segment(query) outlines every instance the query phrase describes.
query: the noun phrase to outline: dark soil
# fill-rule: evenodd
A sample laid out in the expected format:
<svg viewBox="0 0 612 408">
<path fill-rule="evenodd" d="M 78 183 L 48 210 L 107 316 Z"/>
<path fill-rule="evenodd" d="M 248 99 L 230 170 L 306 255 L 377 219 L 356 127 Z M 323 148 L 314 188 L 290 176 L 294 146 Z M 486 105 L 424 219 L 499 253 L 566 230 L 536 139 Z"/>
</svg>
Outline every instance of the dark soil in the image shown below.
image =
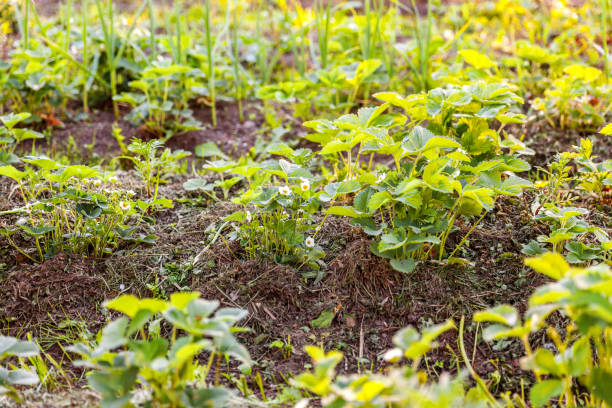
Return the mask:
<svg viewBox="0 0 612 408">
<path fill-rule="evenodd" d="M 25 322 L 35 325 L 51 321 L 60 321 L 66 318 L 66 310 L 70 311 L 71 316 L 82 315 L 94 324 L 101 320 L 95 318 L 100 302 L 107 291 L 102 277 L 95 275 L 100 266 L 77 255 L 68 255 L 60 254 L 40 264 L 30 265 L 21 265 L 17 270 L 7 274 L 0 283 L 0 290 L 4 295 L 0 302 L 0 320 L 8 322 L 17 322 L 11 330 L 20 330 L 19 325 Z"/>
<path fill-rule="evenodd" d="M 173 137 L 165 144 L 172 149 L 181 149 L 193 152 L 196 146 L 209 141 L 216 143 L 219 148 L 232 157 L 239 157 L 244 154 L 254 145 L 258 135 L 262 135 L 259 129 L 264 120 L 258 110 L 259 103 L 246 104 L 244 108 L 244 121 L 241 122 L 237 103 L 218 103 L 217 108 L 217 126 L 213 127 L 210 109 L 195 109 L 194 116 L 206 127 L 202 130 L 190 132 Z"/>
<path fill-rule="evenodd" d="M 76 121 L 64 118 L 61 127 L 50 128 L 51 136 L 48 141 L 37 141 L 37 147 L 52 157 L 57 154 L 68 156 L 69 160 L 76 162 L 82 160 L 91 163 L 107 162 L 122 154 L 121 148 L 113 134 L 113 128 L 115 124 L 120 127 L 126 146 L 134 138 L 148 140 L 151 136 L 143 128 L 135 126 L 121 118 L 117 120 L 110 108 L 92 111 L 86 120 Z M 207 142 L 213 142 L 227 154 L 236 157 L 244 154 L 255 144 L 257 137 L 261 135 L 260 127 L 263 122 L 258 103 L 245 103 L 244 112 L 244 121 L 240 121 L 237 103 L 220 103 L 217 107 L 217 126 L 212 127 L 210 109 L 195 109 L 195 117 L 202 123 L 203 129 L 176 135 L 167 141 L 165 145 L 173 150 L 182 149 L 192 153 L 198 145 Z M 18 149 L 26 154 L 32 149 L 32 143 L 26 140 Z M 122 110 L 121 115 L 124 116 L 128 111 Z"/>
<path fill-rule="evenodd" d="M 105 283 L 100 264 L 76 255 L 60 254 L 40 264 L 34 265 L 23 264 L 15 266 L 8 274 L 2 272 L 0 280 L 0 333 L 26 339 L 26 333 L 31 334 L 49 355 L 63 366 L 63 370 L 70 375 L 70 382 L 78 381 L 83 373 L 82 369 L 72 365 L 72 356 L 66 354 L 63 348 L 88 337 L 99 330 L 105 321 L 102 305 L 103 300 L 112 295 Z"/>
<path fill-rule="evenodd" d="M 539 122 L 537 123 L 531 123 L 520 126 L 511 127 L 509 132 L 520 138 L 523 134 L 529 147 L 535 151 L 535 155 L 526 159 L 534 166 L 539 166 L 543 167 L 555 160 L 556 153 L 567 151 L 573 151 L 572 146 L 580 146 L 580 138 L 590 138 L 593 144 L 593 155 L 599 157 L 598 161 L 612 159 L 612 137 L 606 135 L 594 134 L 594 132 L 582 131 L 570 129 L 568 130 L 563 130 L 552 128 L 547 122 Z"/>
</svg>

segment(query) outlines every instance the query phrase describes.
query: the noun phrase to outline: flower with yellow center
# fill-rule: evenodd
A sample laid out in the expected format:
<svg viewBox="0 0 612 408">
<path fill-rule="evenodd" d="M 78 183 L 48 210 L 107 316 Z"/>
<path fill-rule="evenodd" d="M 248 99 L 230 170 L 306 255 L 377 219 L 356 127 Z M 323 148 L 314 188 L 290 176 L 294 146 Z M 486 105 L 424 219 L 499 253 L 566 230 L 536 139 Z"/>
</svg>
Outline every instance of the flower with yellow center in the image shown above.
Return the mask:
<svg viewBox="0 0 612 408">
<path fill-rule="evenodd" d="M 313 238 L 311 237 L 307 237 L 305 241 L 305 245 L 309 248 L 311 248 L 315 246 L 315 242 Z"/>
<path fill-rule="evenodd" d="M 310 183 L 307 179 L 301 178 L 300 189 L 304 192 L 309 191 L 310 189 Z"/>
</svg>

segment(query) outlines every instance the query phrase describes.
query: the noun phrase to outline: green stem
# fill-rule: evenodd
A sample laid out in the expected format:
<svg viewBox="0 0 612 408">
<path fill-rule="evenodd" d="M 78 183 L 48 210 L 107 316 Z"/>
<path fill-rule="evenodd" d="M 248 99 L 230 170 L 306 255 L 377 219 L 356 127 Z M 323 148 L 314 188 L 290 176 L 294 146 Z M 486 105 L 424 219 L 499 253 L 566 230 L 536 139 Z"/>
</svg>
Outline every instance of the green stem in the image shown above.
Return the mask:
<svg viewBox="0 0 612 408">
<path fill-rule="evenodd" d="M 207 48 L 208 70 L 208 79 L 209 91 L 211 102 L 211 119 L 213 127 L 217 125 L 216 108 L 215 86 L 214 69 L 214 62 L 213 43 L 211 29 L 211 19 L 210 0 L 205 0 L 205 32 Z"/>
<path fill-rule="evenodd" d="M 496 400 L 487 387 L 485 382 L 480 378 L 473 368 L 470 362 L 469 362 L 464 343 L 464 321 L 466 317 L 462 316 L 460 321 L 459 334 L 459 343 L 461 355 L 465 363 L 466 367 L 468 371 L 475 381 L 477 385 L 481 390 L 485 396 L 493 406 L 501 408 Z"/>
<path fill-rule="evenodd" d="M 450 259 L 463 244 L 485 216 L 488 212 L 489 211 L 485 211 L 482 215 L 477 221 L 463 238 L 453 251 L 449 256 Z"/>
<path fill-rule="evenodd" d="M 607 32 L 608 9 L 608 0 L 601 0 L 602 8 L 601 23 L 602 27 L 602 31 L 601 35 L 604 52 L 604 69 L 605 79 L 606 85 L 608 82 L 609 69 L 608 52 L 607 38 L 608 30 Z"/>
<path fill-rule="evenodd" d="M 88 64 L 88 47 L 87 43 L 88 31 L 87 27 L 88 13 L 89 5 L 88 0 L 82 0 L 81 6 L 82 22 L 82 32 L 83 54 L 83 58 L 82 63 L 85 68 Z M 88 103 L 88 86 L 89 76 L 87 76 L 84 81 L 82 94 L 83 102 L 83 108 L 85 112 L 89 112 Z"/>
</svg>

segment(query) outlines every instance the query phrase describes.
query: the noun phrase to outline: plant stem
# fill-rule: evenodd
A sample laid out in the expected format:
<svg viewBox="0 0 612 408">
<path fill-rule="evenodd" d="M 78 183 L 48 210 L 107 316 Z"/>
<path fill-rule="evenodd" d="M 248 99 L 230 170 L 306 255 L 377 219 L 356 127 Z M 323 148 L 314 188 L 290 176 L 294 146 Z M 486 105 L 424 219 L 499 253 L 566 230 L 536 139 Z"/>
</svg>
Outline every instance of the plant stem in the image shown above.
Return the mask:
<svg viewBox="0 0 612 408">
<path fill-rule="evenodd" d="M 83 66 L 88 67 L 88 48 L 87 44 L 88 30 L 87 25 L 89 4 L 89 0 L 82 0 L 81 6 L 82 24 L 82 35 L 83 53 L 82 62 Z M 88 84 L 90 76 L 87 76 L 84 82 L 83 87 L 82 95 L 83 99 L 83 108 L 85 112 L 89 112 L 88 103 Z"/>
<path fill-rule="evenodd" d="M 150 49 L 151 61 L 155 60 L 157 56 L 156 53 L 156 32 L 155 34 L 156 29 L 154 11 L 153 2 L 152 0 L 148 0 L 149 17 L 150 33 Z"/>
<path fill-rule="evenodd" d="M 482 215 L 472 227 L 459 243 L 453 251 L 449 256 L 450 259 L 463 244 L 481 221 L 485 216 L 488 212 L 489 211 L 485 211 Z"/>
<path fill-rule="evenodd" d="M 484 381 L 480 378 L 473 368 L 470 362 L 469 362 L 464 343 L 464 321 L 466 317 L 462 316 L 460 321 L 459 334 L 459 343 L 461 355 L 468 371 L 475 381 L 485 396 L 494 407 L 500 407 L 493 395 L 490 392 Z"/>
<path fill-rule="evenodd" d="M 601 28 L 602 30 L 601 35 L 602 43 L 604 51 L 604 73 L 606 85 L 608 82 L 609 69 L 608 52 L 607 38 L 608 30 L 607 32 L 608 9 L 608 0 L 601 0 L 602 9 L 601 22 Z"/>
<path fill-rule="evenodd" d="M 213 127 L 217 125 L 216 111 L 215 92 L 214 63 L 213 42 L 211 32 L 211 19 L 210 0 L 205 0 L 205 32 L 207 48 L 208 70 L 208 79 L 209 91 L 211 102 L 211 119 Z"/>
<path fill-rule="evenodd" d="M 240 123 L 244 120 L 242 104 L 242 86 L 239 67 L 240 66 L 239 55 L 239 49 L 238 32 L 239 24 L 237 16 L 238 12 L 238 4 L 234 4 L 232 15 L 232 43 L 231 47 L 232 51 L 233 66 L 235 86 L 235 94 L 238 106 L 239 116 Z"/>
<path fill-rule="evenodd" d="M 29 18 L 30 0 L 24 0 L 24 6 L 23 31 L 23 38 L 24 46 L 26 50 L 29 49 Z"/>
</svg>

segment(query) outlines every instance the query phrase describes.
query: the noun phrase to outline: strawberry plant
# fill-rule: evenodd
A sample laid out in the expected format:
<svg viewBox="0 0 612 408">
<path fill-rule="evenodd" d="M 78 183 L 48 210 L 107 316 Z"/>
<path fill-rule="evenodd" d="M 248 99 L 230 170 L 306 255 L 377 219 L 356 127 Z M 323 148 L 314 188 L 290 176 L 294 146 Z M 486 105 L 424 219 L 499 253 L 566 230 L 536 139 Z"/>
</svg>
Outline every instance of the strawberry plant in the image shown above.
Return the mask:
<svg viewBox="0 0 612 408">
<path fill-rule="evenodd" d="M 75 98 L 77 91 L 77 81 L 69 82 L 64 80 L 65 71 L 69 63 L 64 59 L 58 59 L 53 51 L 41 45 L 28 49 L 21 48 L 13 50 L 11 54 L 10 67 L 5 73 L 6 77 L 3 81 L 5 91 L 0 100 L 16 112 L 34 112 L 30 121 L 42 122 L 41 115 L 52 114 L 57 109 L 64 106 L 67 100 Z"/>
<path fill-rule="evenodd" d="M 249 177 L 250 187 L 233 201 L 245 208 L 225 218 L 226 221 L 232 221 L 238 225 L 237 233 L 232 238 L 239 239 L 250 259 L 264 255 L 274 258 L 284 263 L 290 262 L 300 265 L 307 265 L 314 270 L 319 268 L 317 261 L 325 255 L 315 244 L 314 236 L 318 230 L 315 225 L 313 216 L 320 207 L 319 194 L 315 190 L 316 180 L 308 169 L 283 159 L 270 161 L 262 165 L 252 165 L 234 166 L 226 170 L 228 173 L 239 174 Z M 295 159 L 297 152 L 285 145 L 274 151 L 278 154 L 287 155 Z M 309 156 L 308 152 L 303 151 L 302 154 Z"/>
<path fill-rule="evenodd" d="M 554 281 L 538 288 L 529 300 L 529 308 L 522 320 L 514 307 L 503 305 L 478 313 L 474 317 L 475 321 L 492 323 L 483 333 L 485 340 L 489 341 L 516 338 L 523 344 L 526 355 L 521 361 L 521 366 L 535 374 L 536 380 L 529 393 L 530 404 L 538 407 L 548 405 L 553 398 L 560 406 L 575 406 L 587 401 L 590 406 L 606 406 L 612 402 L 607 389 L 612 377 L 609 355 L 609 341 L 612 322 L 606 314 L 600 312 L 610 307 L 610 302 L 604 288 L 612 278 L 610 268 L 596 265 L 587 269 L 570 267 L 561 255 L 548 253 L 526 261 L 527 265 Z M 550 324 L 546 319 L 558 310 L 570 319 L 570 324 L 562 331 Z M 530 334 L 540 330 L 547 336 L 551 348 L 538 347 L 534 349 L 531 345 Z M 575 386 L 578 382 L 585 387 L 587 393 L 577 392 Z"/>
<path fill-rule="evenodd" d="M 201 72 L 182 65 L 171 64 L 169 60 L 161 59 L 143 70 L 137 80 L 130 82 L 130 86 L 139 92 L 125 92 L 115 97 L 115 101 L 128 103 L 133 109 L 126 118 L 135 123 L 143 125 L 145 131 L 157 137 L 167 139 L 179 134 L 192 130 L 200 129 L 200 125 L 193 117 L 193 112 L 188 106 L 188 102 L 194 94 L 189 91 L 200 83 Z"/>
<path fill-rule="evenodd" d="M 20 123 L 28 119 L 31 115 L 25 112 L 17 114 L 11 113 L 0 117 L 3 127 L 0 127 L 0 146 L 2 146 L 2 150 L 0 150 L 0 165 L 16 164 L 19 160 L 15 153 L 16 146 L 25 140 L 32 139 L 41 139 L 45 137 L 38 132 L 28 129 L 24 129 L 15 127 Z"/>
<path fill-rule="evenodd" d="M 513 154 L 500 154 L 502 148 L 529 154 L 529 150 L 517 140 L 509 137 L 502 141 L 500 134 L 488 127 L 489 118 L 497 117 L 502 123 L 520 120 L 520 116 L 511 113 L 509 109 L 516 97 L 504 84 L 479 84 L 474 86 L 447 90 L 435 89 L 426 95 L 420 94 L 405 98 L 391 93 L 377 94 L 385 103 L 378 107 L 360 109 L 357 115 L 345 115 L 334 121 L 323 120 L 306 122 L 305 126 L 312 128 L 316 133 L 306 138 L 323 146 L 319 153 L 333 168 L 332 182 L 326 185 L 320 200 L 332 203 L 326 214 L 348 216 L 367 233 L 376 238 L 371 247 L 374 253 L 390 259 L 393 268 L 407 273 L 413 270 L 417 261 L 432 258 L 452 257 L 488 211 L 492 209 L 497 195 L 519 195 L 523 187 L 529 187 L 531 183 L 513 174 L 530 169 L 528 164 Z M 458 216 L 470 217 L 481 216 L 452 252 L 446 253 L 445 243 Z M 395 166 L 393 170 L 377 175 L 372 172 L 372 160 L 375 155 L 391 156 Z M 405 110 L 406 115 L 390 111 L 391 106 L 397 106 Z M 427 119 L 429 123 L 426 129 L 418 124 Z M 333 205 L 337 203 L 347 204 L 352 195 L 352 205 Z M 370 160 L 364 161 L 361 157 L 370 155 Z"/>
<path fill-rule="evenodd" d="M 19 386 L 36 385 L 39 381 L 38 376 L 28 367 L 24 363 L 23 358 L 31 357 L 39 354 L 39 346 L 29 341 L 21 341 L 15 338 L 6 336 L 0 336 L 0 361 L 13 357 L 17 357 L 20 363 L 18 368 L 11 364 L 6 367 L 0 365 L 0 396 L 6 395 L 20 403 L 21 401 L 17 388 Z"/>
<path fill-rule="evenodd" d="M 596 86 L 596 82 L 601 76 L 601 71 L 597 68 L 574 64 L 565 67 L 563 76 L 553 81 L 552 87 L 546 90 L 543 98 L 537 98 L 534 102 L 534 108 L 543 115 L 552 126 L 558 126 L 562 129 L 569 127 L 578 127 L 597 128 L 604 122 L 600 113 L 608 92 L 607 88 L 600 88 Z"/>
<path fill-rule="evenodd" d="M 145 142 L 135 138 L 125 149 L 129 155 L 120 156 L 118 159 L 126 159 L 133 163 L 135 169 L 144 183 L 146 195 L 155 202 L 158 196 L 158 191 L 160 183 L 168 173 L 177 168 L 180 161 L 191 154 L 182 150 L 172 151 L 166 147 L 160 155 L 158 151 L 164 144 L 158 140 L 152 140 Z"/>
<path fill-rule="evenodd" d="M 570 207 L 557 207 L 553 204 L 545 204 L 544 209 L 535 216 L 536 220 L 550 223 L 552 228 L 550 234 L 537 236 L 538 242 L 551 245 L 553 252 L 561 252 L 564 247 L 569 251 L 568 260 L 573 263 L 580 263 L 589 262 L 595 259 L 601 259 L 600 255 L 604 254 L 604 249 L 599 246 L 590 245 L 586 238 L 590 236 L 595 237 L 600 244 L 604 244 L 610 240 L 605 232 L 600 228 L 589 225 L 583 218 L 588 214 L 588 210 L 582 208 Z M 530 255 L 534 255 L 545 251 L 534 242 L 524 247 L 524 253 Z"/>
<path fill-rule="evenodd" d="M 219 302 L 200 299 L 197 292 L 172 294 L 169 301 L 150 298 L 140 299 L 132 295 L 123 295 L 106 303 L 105 307 L 125 315 L 109 323 L 100 331 L 94 343 L 78 343 L 69 349 L 81 356 L 80 365 L 89 369 L 88 380 L 90 386 L 102 394 L 101 407 L 121 407 L 132 406 L 131 401 L 138 389 L 142 389 L 148 393 L 147 403 L 162 407 L 224 406 L 233 394 L 219 385 L 219 371 L 216 375 L 215 386 L 208 385 L 206 381 L 211 369 L 212 363 L 228 356 L 248 366 L 251 362 L 248 352 L 234 337 L 234 333 L 241 330 L 233 326 L 247 315 L 245 311 L 232 308 L 219 308 Z M 161 334 L 162 325 L 170 325 L 173 334 L 167 338 Z M 208 356 L 208 363 L 204 365 L 197 360 L 205 352 Z"/>
<path fill-rule="evenodd" d="M 23 201 L 23 206 L 2 213 L 20 215 L 11 228 L 4 228 L 0 231 L 21 254 L 34 261 L 41 261 L 65 249 L 99 258 L 111 252 L 117 247 L 119 240 L 150 243 L 154 239 L 153 235 L 134 236 L 136 228 L 125 225 L 131 216 L 141 212 L 140 217 L 152 204 L 138 200 L 133 202 L 133 192 L 125 191 L 115 188 L 119 183 L 117 177 L 102 174 L 96 169 L 81 165 L 66 166 L 44 156 L 26 156 L 21 159 L 26 165 L 23 171 L 11 165 L 0 167 L 0 175 L 10 178 L 16 183 Z M 11 237 L 15 234 L 19 234 L 32 241 L 35 247 L 36 255 L 31 255 L 22 249 Z"/>
</svg>

